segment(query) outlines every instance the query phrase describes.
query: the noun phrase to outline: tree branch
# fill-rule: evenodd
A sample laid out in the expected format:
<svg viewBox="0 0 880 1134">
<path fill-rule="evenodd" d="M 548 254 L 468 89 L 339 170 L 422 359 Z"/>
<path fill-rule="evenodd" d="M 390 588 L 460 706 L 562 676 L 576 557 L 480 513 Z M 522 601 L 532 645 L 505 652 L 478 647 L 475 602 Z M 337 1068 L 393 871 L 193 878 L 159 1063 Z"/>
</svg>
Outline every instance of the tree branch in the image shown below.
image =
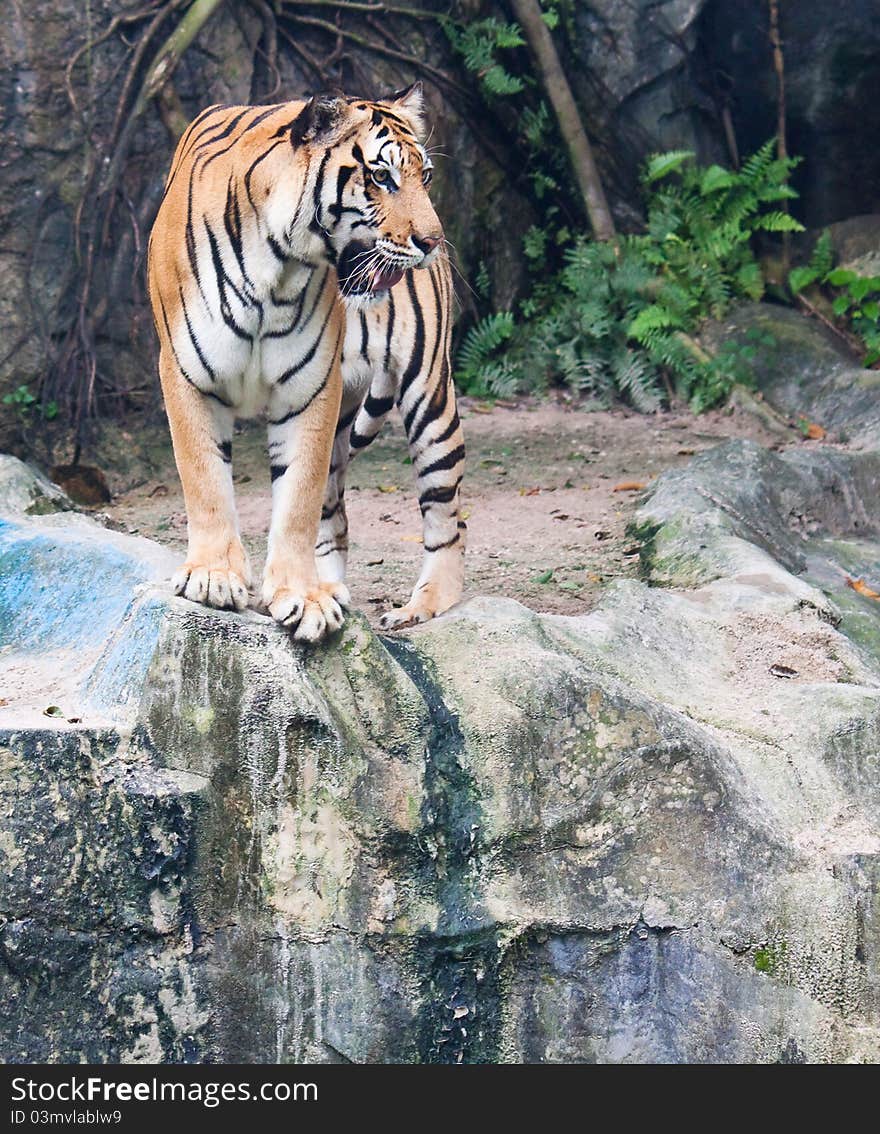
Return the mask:
<svg viewBox="0 0 880 1134">
<path fill-rule="evenodd" d="M 561 134 L 568 150 L 575 178 L 596 239 L 602 241 L 615 240 L 616 231 L 590 144 L 583 126 L 570 86 L 562 68 L 556 48 L 544 19 L 538 0 L 511 0 L 511 6 L 522 27 L 535 59 L 542 85 L 554 111 Z"/>
</svg>

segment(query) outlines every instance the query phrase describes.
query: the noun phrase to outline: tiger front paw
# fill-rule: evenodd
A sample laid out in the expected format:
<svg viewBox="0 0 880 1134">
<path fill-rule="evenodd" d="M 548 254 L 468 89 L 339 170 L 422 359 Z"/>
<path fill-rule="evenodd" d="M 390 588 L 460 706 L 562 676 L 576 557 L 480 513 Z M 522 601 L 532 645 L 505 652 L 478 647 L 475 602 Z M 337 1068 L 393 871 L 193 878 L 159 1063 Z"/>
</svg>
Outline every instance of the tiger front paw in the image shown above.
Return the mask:
<svg viewBox="0 0 880 1134">
<path fill-rule="evenodd" d="M 172 579 L 172 586 L 174 594 L 213 608 L 243 611 L 247 608 L 249 600 L 248 586 L 241 574 L 227 567 L 211 566 L 204 566 L 187 561 L 175 574 Z"/>
<path fill-rule="evenodd" d="M 306 585 L 289 584 L 273 589 L 269 587 L 264 588 L 264 601 L 272 617 L 283 626 L 294 631 L 293 635 L 296 640 L 313 643 L 340 629 L 344 620 L 343 610 L 350 602 L 349 592 L 345 584 L 338 582 L 320 582 L 316 580 Z"/>
</svg>

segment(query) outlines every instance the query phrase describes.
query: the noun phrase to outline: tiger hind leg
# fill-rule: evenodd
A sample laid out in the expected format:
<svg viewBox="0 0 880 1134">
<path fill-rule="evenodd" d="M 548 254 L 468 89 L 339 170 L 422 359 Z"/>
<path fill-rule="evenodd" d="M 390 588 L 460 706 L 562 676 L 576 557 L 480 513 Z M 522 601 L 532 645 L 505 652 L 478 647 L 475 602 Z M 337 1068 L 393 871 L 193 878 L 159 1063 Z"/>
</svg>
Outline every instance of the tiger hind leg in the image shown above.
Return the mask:
<svg viewBox="0 0 880 1134">
<path fill-rule="evenodd" d="M 325 582 L 345 582 L 349 544 L 348 539 L 348 522 L 345 504 L 345 479 L 350 456 L 350 436 L 353 422 L 358 410 L 359 402 L 349 405 L 343 400 L 334 438 L 331 461 L 322 508 L 315 553 L 316 564 L 319 578 Z"/>
<path fill-rule="evenodd" d="M 463 477 L 465 452 L 462 431 L 455 403 L 455 392 L 448 370 L 444 367 L 432 395 L 414 403 L 415 410 L 402 405 L 405 426 L 419 494 L 419 504 L 422 516 L 424 554 L 421 572 L 410 599 L 404 606 L 385 612 L 380 619 L 380 628 L 387 630 L 396 630 L 429 620 L 447 610 L 460 600 L 463 588 L 466 526 L 460 512 L 460 487 Z"/>
</svg>

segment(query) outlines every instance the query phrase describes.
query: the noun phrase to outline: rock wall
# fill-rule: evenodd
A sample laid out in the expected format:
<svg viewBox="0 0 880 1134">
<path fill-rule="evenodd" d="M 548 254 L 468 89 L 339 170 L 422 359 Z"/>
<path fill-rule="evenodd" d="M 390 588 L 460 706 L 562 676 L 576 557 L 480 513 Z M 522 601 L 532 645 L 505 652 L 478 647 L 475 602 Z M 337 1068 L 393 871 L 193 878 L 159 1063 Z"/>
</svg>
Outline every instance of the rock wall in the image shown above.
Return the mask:
<svg viewBox="0 0 880 1134">
<path fill-rule="evenodd" d="M 805 159 L 793 182 L 802 195 L 797 212 L 808 225 L 816 227 L 875 210 L 880 192 L 880 155 L 869 141 L 880 129 L 880 106 L 876 97 L 880 76 L 880 28 L 875 0 L 852 0 L 832 5 L 816 0 L 801 0 L 795 5 L 779 4 L 785 66 L 788 151 Z M 759 65 L 768 55 L 766 0 L 709 0 L 701 17 L 699 51 L 723 75 L 742 152 L 750 152 L 776 133 L 776 84 L 772 68 Z"/>
</svg>

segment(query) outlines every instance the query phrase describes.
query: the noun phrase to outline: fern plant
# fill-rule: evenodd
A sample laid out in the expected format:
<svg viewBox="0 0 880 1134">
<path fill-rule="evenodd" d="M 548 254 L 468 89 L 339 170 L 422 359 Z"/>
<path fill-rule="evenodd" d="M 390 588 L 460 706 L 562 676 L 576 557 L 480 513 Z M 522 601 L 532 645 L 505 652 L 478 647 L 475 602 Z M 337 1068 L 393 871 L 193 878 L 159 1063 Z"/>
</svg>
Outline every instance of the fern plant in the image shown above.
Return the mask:
<svg viewBox="0 0 880 1134">
<path fill-rule="evenodd" d="M 485 391 L 496 385 L 538 391 L 550 383 L 566 385 L 605 401 L 618 396 L 644 412 L 658 408 L 670 387 L 698 413 L 724 399 L 733 383 L 743 379 L 741 361 L 735 367 L 724 353 L 713 360 L 692 337 L 707 318 L 722 316 L 735 298 L 760 299 L 764 283 L 752 245 L 756 234 L 801 231 L 803 227 L 780 206 L 797 195 L 787 182 L 797 159 L 778 159 L 771 140 L 734 172 L 717 165 L 700 168 L 689 150 L 652 156 L 642 177 L 647 209 L 646 233 L 620 238 L 617 245 L 595 244 L 583 236 L 570 243 L 561 272 L 549 282 L 540 282 L 520 307 L 519 318 L 484 358 L 471 351 L 462 372 Z M 524 235 L 526 258 L 540 268 L 556 236 L 535 226 Z"/>
<path fill-rule="evenodd" d="M 514 332 L 514 315 L 510 312 L 499 312 L 486 317 L 473 326 L 466 335 L 458 354 L 457 363 L 457 380 L 462 389 L 475 396 L 505 396 L 516 391 L 517 378 L 510 360 L 499 355 L 500 350 Z"/>
<path fill-rule="evenodd" d="M 466 23 L 460 23 L 447 18 L 442 21 L 444 29 L 455 51 L 460 54 L 467 69 L 475 74 L 488 94 L 498 97 L 508 96 L 520 93 L 525 88 L 523 79 L 507 69 L 498 58 L 499 52 L 526 45 L 519 27 L 516 23 L 505 23 L 494 17 Z"/>
</svg>

